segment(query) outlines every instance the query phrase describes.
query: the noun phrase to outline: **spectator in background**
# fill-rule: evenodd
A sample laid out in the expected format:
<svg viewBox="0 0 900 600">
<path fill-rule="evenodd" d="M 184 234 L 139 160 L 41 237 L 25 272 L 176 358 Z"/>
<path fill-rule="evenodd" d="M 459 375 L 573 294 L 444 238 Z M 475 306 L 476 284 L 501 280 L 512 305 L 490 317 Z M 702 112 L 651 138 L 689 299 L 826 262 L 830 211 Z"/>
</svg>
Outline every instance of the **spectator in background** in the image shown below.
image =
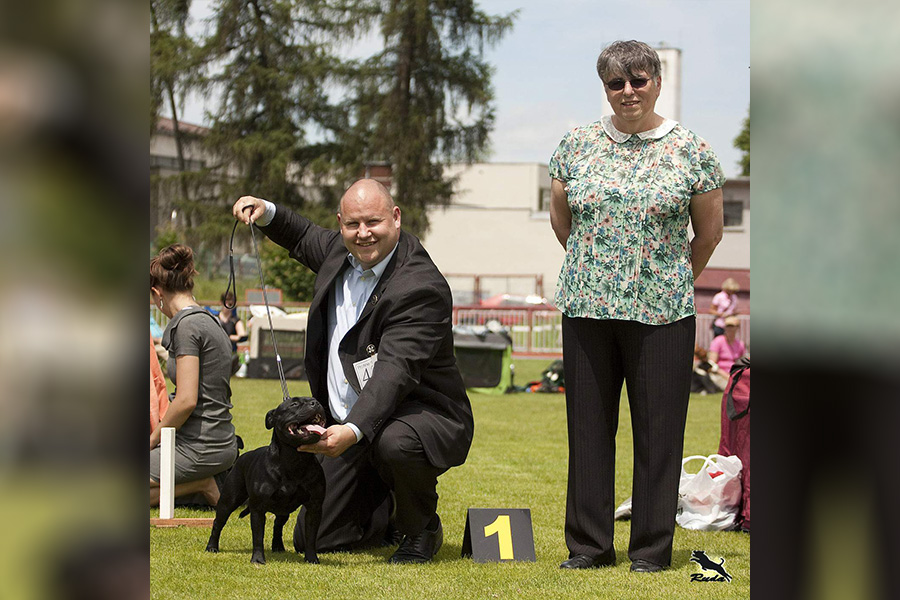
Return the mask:
<svg viewBox="0 0 900 600">
<path fill-rule="evenodd" d="M 222 294 L 221 299 L 223 307 L 218 311 L 218 317 L 230 340 L 233 353 L 237 351 L 237 344 L 245 340 L 247 335 L 245 326 L 238 316 L 236 310 L 236 302 L 234 294 L 230 291 Z"/>
<path fill-rule="evenodd" d="M 662 84 L 659 55 L 644 42 L 620 40 L 603 49 L 596 67 L 614 114 L 568 132 L 550 159 L 551 192 L 550 223 L 565 253 L 555 300 L 562 313 L 569 457 L 565 536 L 570 555 L 560 568 L 583 569 L 614 565 L 617 559 L 613 543 L 616 434 L 623 381 L 627 389 L 634 440 L 633 516 L 628 553 L 632 572 L 652 573 L 667 568 L 671 562 L 685 426 L 691 383 L 691 363 L 695 340 L 694 284 L 722 236 L 724 174 L 715 153 L 701 137 L 654 111 Z M 695 234 L 689 240 L 689 220 Z"/>
<path fill-rule="evenodd" d="M 160 455 L 159 445 L 163 426 L 177 429 L 175 447 L 175 497 L 199 492 L 213 506 L 218 503 L 219 493 L 214 476 L 230 468 L 238 456 L 238 445 L 231 414 L 230 366 L 231 362 L 230 341 L 214 315 L 199 306 L 192 295 L 194 271 L 193 251 L 187 246 L 176 244 L 163 249 L 150 263 L 150 289 L 153 301 L 170 320 L 164 331 L 162 343 L 169 353 L 168 376 L 175 384 L 174 397 L 159 424 L 150 434 L 150 506 L 159 503 Z"/>
<path fill-rule="evenodd" d="M 708 358 L 710 362 L 718 367 L 718 371 L 725 375 L 726 380 L 734 362 L 745 354 L 746 350 L 745 344 L 741 340 L 737 339 L 737 334 L 740 323 L 739 319 L 733 315 L 724 319 L 724 334 L 716 337 L 711 342 L 708 354 Z"/>
<path fill-rule="evenodd" d="M 714 337 L 725 334 L 725 318 L 734 315 L 738 314 L 737 307 L 738 300 L 737 293 L 740 288 L 736 281 L 730 277 L 723 281 L 722 286 L 722 290 L 713 297 L 709 311 L 712 314 L 716 316 L 712 328 Z"/>
<path fill-rule="evenodd" d="M 161 343 L 163 334 L 163 330 L 162 330 L 151 312 L 150 315 L 150 334 L 153 350 L 156 354 L 158 363 L 163 369 L 166 366 L 167 352 Z"/>
<path fill-rule="evenodd" d="M 246 340 L 247 336 L 246 329 L 243 323 L 238 316 L 236 310 L 236 300 L 234 294 L 229 291 L 222 294 L 221 299 L 222 303 L 222 307 L 218 312 L 218 319 L 228 336 L 231 343 L 232 354 L 231 363 L 231 374 L 234 375 L 240 367 L 240 361 L 237 352 L 237 344 Z"/>
<path fill-rule="evenodd" d="M 718 367 L 709 361 L 707 351 L 697 345 L 694 354 L 693 369 L 691 383 L 691 393 L 698 393 L 705 394 L 720 393 L 724 390 L 714 377 L 714 371 L 718 371 Z"/>
</svg>

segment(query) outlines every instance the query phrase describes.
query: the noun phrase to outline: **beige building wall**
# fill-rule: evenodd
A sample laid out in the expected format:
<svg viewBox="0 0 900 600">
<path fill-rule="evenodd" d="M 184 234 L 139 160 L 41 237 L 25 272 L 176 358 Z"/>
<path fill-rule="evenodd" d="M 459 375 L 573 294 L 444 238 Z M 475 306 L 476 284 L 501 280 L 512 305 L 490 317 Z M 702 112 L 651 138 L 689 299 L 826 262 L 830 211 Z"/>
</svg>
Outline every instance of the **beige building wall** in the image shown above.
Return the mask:
<svg viewBox="0 0 900 600">
<path fill-rule="evenodd" d="M 541 209 L 541 199 L 548 204 L 550 181 L 546 166 L 538 163 L 479 163 L 471 166 L 455 165 L 449 169 L 450 175 L 459 175 L 454 199 L 451 206 L 429 210 L 430 230 L 422 241 L 440 270 L 449 275 L 469 274 L 490 275 L 506 274 L 543 276 L 543 294 L 552 298 L 564 252 L 554 237 L 549 220 L 549 213 Z M 481 282 L 485 296 L 501 293 L 534 294 L 534 279 L 520 278 L 503 279 L 487 277 Z M 472 280 L 459 277 L 447 277 L 456 292 L 472 290 Z"/>
<path fill-rule="evenodd" d="M 711 268 L 750 270 L 750 182 L 749 177 L 734 177 L 727 180 L 723 192 L 723 198 L 725 205 L 725 226 L 722 240 L 716 249 L 707 266 Z"/>
</svg>

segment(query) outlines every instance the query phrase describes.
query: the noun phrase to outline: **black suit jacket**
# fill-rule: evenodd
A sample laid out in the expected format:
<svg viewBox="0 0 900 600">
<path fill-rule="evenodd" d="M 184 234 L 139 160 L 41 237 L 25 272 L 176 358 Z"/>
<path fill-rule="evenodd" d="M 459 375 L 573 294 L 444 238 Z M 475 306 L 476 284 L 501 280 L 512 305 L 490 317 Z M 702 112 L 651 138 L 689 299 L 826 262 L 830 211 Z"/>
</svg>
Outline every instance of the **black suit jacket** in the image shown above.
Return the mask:
<svg viewBox="0 0 900 600">
<path fill-rule="evenodd" d="M 389 417 L 409 424 L 420 437 L 429 460 L 435 467 L 446 468 L 464 463 L 473 437 L 474 425 L 470 403 L 454 355 L 451 319 L 452 303 L 449 286 L 417 238 L 401 230 L 397 249 L 377 284 L 357 322 L 339 343 L 339 354 L 346 380 L 360 396 L 346 419 L 358 427 L 370 443 Z M 339 232 L 319 227 L 307 219 L 282 206 L 278 206 L 274 220 L 262 229 L 268 237 L 289 251 L 291 256 L 317 273 L 314 296 L 309 311 L 305 363 L 312 394 L 328 408 L 327 369 L 327 316 L 335 280 L 350 266 L 347 249 Z M 370 379 L 362 389 L 352 364 L 369 357 L 373 349 L 379 355 Z"/>
</svg>

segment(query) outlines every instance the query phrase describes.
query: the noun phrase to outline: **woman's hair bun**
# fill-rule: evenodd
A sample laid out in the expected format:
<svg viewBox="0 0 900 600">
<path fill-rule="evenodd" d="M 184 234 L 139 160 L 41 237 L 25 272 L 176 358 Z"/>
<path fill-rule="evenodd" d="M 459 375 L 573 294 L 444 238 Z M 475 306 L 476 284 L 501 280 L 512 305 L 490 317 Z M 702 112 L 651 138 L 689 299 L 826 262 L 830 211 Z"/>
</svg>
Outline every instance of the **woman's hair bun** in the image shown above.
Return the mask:
<svg viewBox="0 0 900 600">
<path fill-rule="evenodd" d="M 150 268 L 151 280 L 151 287 L 158 287 L 171 292 L 178 292 L 191 291 L 193 287 L 193 276 L 197 274 L 194 268 L 194 261 L 193 250 L 188 246 L 181 244 L 173 244 L 161 250 L 158 255 L 151 260 Z"/>
</svg>

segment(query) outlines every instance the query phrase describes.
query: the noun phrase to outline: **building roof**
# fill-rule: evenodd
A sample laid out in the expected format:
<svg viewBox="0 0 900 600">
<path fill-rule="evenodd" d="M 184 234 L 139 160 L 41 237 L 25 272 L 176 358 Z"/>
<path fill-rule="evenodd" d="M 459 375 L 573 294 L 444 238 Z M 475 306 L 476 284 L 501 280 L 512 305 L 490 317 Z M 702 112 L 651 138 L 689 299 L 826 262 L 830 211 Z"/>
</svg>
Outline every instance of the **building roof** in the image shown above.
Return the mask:
<svg viewBox="0 0 900 600">
<path fill-rule="evenodd" d="M 209 132 L 209 128 L 189 123 L 179 120 L 179 130 L 184 133 L 188 134 L 202 136 Z M 171 118 L 159 116 L 157 124 L 157 131 L 166 132 L 170 133 L 174 131 L 174 123 Z"/>
<path fill-rule="evenodd" d="M 703 289 L 720 291 L 722 282 L 729 277 L 734 278 L 740 287 L 741 291 L 749 291 L 750 287 L 750 273 L 749 269 L 734 269 L 706 267 L 697 279 L 694 285 L 695 289 Z"/>
</svg>

